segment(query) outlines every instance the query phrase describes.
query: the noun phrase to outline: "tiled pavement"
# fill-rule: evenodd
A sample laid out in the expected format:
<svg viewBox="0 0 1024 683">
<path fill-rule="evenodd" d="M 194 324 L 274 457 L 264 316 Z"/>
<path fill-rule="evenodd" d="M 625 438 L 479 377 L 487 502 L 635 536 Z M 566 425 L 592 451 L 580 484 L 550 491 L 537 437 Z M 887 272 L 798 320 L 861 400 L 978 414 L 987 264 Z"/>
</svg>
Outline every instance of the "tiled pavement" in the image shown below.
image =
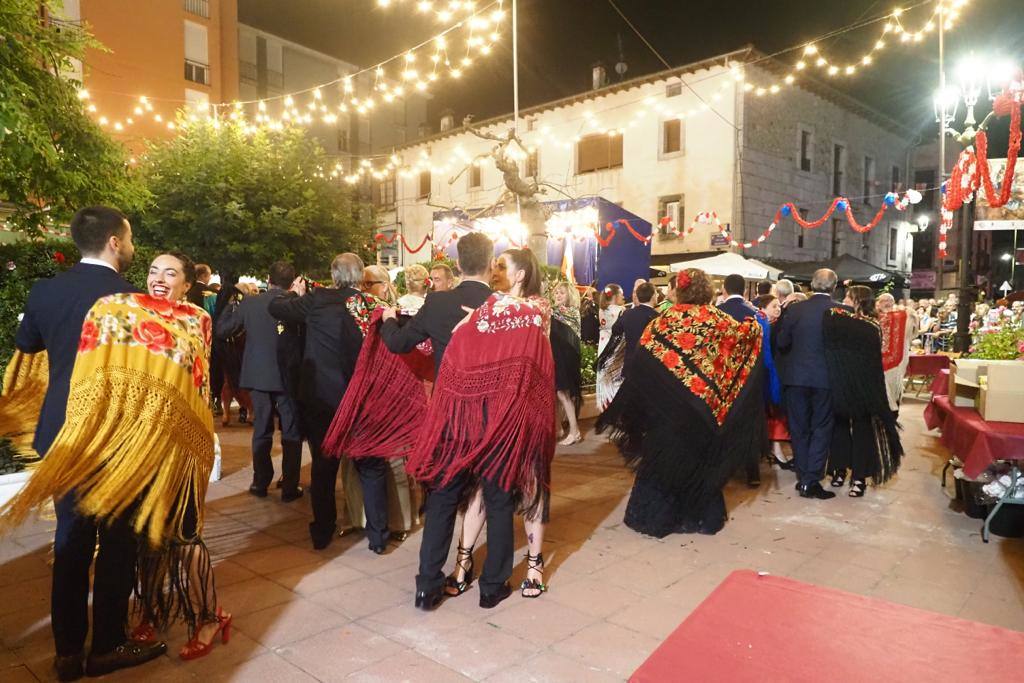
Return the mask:
<svg viewBox="0 0 1024 683">
<path fill-rule="evenodd" d="M 610 446 L 593 434 L 580 445 L 560 451 L 554 465 L 552 518 L 545 550 L 551 592 L 536 601 L 514 596 L 492 611 L 478 608 L 476 588 L 427 615 L 412 608 L 418 532 L 383 558 L 370 554 L 361 538 L 339 537 L 326 551 L 313 552 L 307 539 L 308 498 L 292 504 L 249 496 L 248 430 L 237 426 L 222 431 L 225 478 L 210 488 L 205 536 L 216 559 L 220 602 L 236 616 L 230 645 L 217 645 L 209 657 L 187 664 L 170 655 L 144 668 L 110 677 L 118 680 L 354 681 L 612 681 L 626 678 L 732 569 L 750 568 L 1024 631 L 1024 541 L 998 539 L 982 545 L 977 522 L 953 511 L 937 477 L 946 456 L 934 435 L 924 433 L 921 403 L 906 406 L 904 439 L 909 455 L 897 479 L 859 500 L 842 496 L 830 502 L 804 501 L 794 494 L 792 473 L 766 472 L 758 492 L 735 483 L 728 490 L 730 522 L 718 537 L 644 538 L 621 525 L 631 478 Z M 36 522 L 0 542 L 0 681 L 52 680 L 47 555 L 52 523 Z M 167 636 L 173 654 L 184 639 L 180 628 Z M 512 579 L 520 581 L 526 569 L 520 560 Z"/>
</svg>

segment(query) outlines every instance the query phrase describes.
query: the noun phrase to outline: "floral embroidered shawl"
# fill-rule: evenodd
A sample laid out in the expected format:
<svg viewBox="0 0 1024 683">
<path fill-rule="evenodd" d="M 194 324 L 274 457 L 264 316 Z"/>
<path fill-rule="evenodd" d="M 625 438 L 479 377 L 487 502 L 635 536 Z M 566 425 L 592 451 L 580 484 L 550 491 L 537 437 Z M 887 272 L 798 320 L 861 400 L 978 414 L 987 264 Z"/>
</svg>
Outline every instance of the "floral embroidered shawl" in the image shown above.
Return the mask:
<svg viewBox="0 0 1024 683">
<path fill-rule="evenodd" d="M 753 320 L 738 324 L 728 315 L 711 306 L 676 305 L 651 322 L 641 337 L 640 346 L 657 359 L 691 393 L 705 405 L 719 426 L 724 423 L 733 404 L 756 365 L 762 347 L 762 332 L 759 324 Z"/>
<path fill-rule="evenodd" d="M 530 498 L 529 507 L 534 508 L 548 482 L 555 443 L 554 426 L 555 393 L 554 366 L 549 338 L 550 308 L 542 298 L 525 300 L 497 292 L 472 314 L 468 322 L 456 330 L 444 356 L 425 419 L 406 469 L 417 479 L 431 486 L 443 486 L 464 471 L 495 482 L 507 490 L 516 490 Z"/>
<path fill-rule="evenodd" d="M 908 350 L 908 345 L 906 337 L 906 333 L 908 322 L 908 313 L 904 310 L 894 310 L 879 317 L 878 323 L 881 329 L 882 337 L 882 360 L 883 370 L 887 371 L 900 366 Z"/>
<path fill-rule="evenodd" d="M 211 338 L 211 317 L 202 309 L 189 303 L 176 303 L 142 294 L 117 294 L 100 299 L 89 311 L 83 324 L 78 353 L 73 370 L 65 425 L 21 492 L 0 511 L 0 527 L 9 529 L 21 523 L 32 510 L 75 489 L 82 513 L 99 518 L 114 518 L 131 510 L 133 527 L 155 547 L 183 537 L 184 514 L 191 501 L 198 512 L 198 529 L 202 527 L 202 506 L 214 457 L 212 417 L 209 406 L 208 362 Z"/>
</svg>

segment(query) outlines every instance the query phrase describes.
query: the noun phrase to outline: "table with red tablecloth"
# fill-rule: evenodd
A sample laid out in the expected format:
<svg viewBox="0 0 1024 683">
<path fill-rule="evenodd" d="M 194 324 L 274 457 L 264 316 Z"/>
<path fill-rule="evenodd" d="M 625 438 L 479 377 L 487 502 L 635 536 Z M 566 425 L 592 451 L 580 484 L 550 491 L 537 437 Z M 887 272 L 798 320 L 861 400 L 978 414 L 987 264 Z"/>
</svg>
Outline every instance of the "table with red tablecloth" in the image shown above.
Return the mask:
<svg viewBox="0 0 1024 683">
<path fill-rule="evenodd" d="M 925 376 L 934 377 L 943 369 L 949 368 L 950 364 L 950 357 L 942 354 L 921 354 L 910 356 L 906 374 L 913 376 Z"/>
<path fill-rule="evenodd" d="M 964 463 L 964 474 L 973 480 L 998 460 L 1024 460 L 1024 423 L 995 422 L 984 420 L 974 408 L 953 406 L 948 396 L 935 396 L 925 409 L 924 418 L 928 429 L 941 429 L 941 442 Z"/>
<path fill-rule="evenodd" d="M 931 396 L 943 396 L 948 395 L 948 384 L 950 375 L 950 371 L 947 369 L 943 369 L 933 379 L 930 389 Z"/>
</svg>

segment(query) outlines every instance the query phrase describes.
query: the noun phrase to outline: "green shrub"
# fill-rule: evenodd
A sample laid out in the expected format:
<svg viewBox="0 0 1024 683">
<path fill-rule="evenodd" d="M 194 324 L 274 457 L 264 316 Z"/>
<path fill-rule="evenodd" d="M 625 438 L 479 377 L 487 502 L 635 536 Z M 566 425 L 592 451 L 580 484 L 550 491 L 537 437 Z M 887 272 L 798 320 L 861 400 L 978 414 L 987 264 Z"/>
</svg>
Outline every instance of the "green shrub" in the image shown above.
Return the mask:
<svg viewBox="0 0 1024 683">
<path fill-rule="evenodd" d="M 992 360 L 1015 360 L 1024 357 L 1024 328 L 1006 325 L 996 331 L 985 331 L 978 334 L 970 350 L 969 357 L 974 358 Z"/>
<path fill-rule="evenodd" d="M 581 345 L 582 352 L 581 361 L 581 382 L 584 388 L 596 386 L 596 364 L 598 353 L 596 345 L 588 344 L 585 343 Z"/>
</svg>

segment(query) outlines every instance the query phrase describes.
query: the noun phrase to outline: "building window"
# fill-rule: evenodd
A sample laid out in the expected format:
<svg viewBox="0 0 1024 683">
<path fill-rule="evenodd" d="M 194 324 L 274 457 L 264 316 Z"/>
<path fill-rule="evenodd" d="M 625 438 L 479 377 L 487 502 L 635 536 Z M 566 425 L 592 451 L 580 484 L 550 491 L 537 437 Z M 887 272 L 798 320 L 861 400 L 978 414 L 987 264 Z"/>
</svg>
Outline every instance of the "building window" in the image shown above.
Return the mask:
<svg viewBox="0 0 1024 683">
<path fill-rule="evenodd" d="M 798 232 L 797 233 L 797 246 L 802 249 L 805 244 L 805 230 L 799 225 L 797 225 Z M 802 220 L 807 221 L 808 217 L 808 209 L 802 207 L 798 212 Z"/>
<path fill-rule="evenodd" d="M 871 196 L 874 192 L 875 170 L 875 162 L 873 158 L 869 157 L 865 157 L 863 171 L 864 175 L 863 196 L 863 200 L 864 204 L 871 205 Z"/>
<path fill-rule="evenodd" d="M 469 189 L 479 189 L 482 185 L 482 170 L 478 163 L 472 163 L 469 168 L 468 179 Z"/>
<path fill-rule="evenodd" d="M 418 180 L 418 199 L 424 199 L 429 197 L 431 193 L 431 184 L 432 180 L 430 171 L 421 171 Z"/>
<path fill-rule="evenodd" d="M 184 21 L 184 77 L 188 81 L 205 85 L 210 84 L 208 33 L 206 26 L 190 21 Z"/>
<path fill-rule="evenodd" d="M 209 85 L 209 65 L 203 64 L 186 59 L 184 65 L 184 74 L 185 80 L 202 85 Z"/>
<path fill-rule="evenodd" d="M 888 261 L 892 264 L 896 262 L 898 258 L 899 234 L 899 229 L 896 227 L 890 227 L 889 232 Z"/>
<path fill-rule="evenodd" d="M 337 152 L 346 153 L 350 151 L 350 132 L 348 128 L 336 130 Z"/>
<path fill-rule="evenodd" d="M 670 83 L 666 85 L 665 92 L 665 97 L 669 98 L 681 95 L 682 91 L 682 83 Z"/>
<path fill-rule="evenodd" d="M 683 151 L 684 129 L 683 122 L 676 118 L 662 121 L 662 131 L 661 152 L 662 156 L 667 156 L 681 154 Z"/>
<path fill-rule="evenodd" d="M 619 168 L 623 167 L 623 136 L 614 132 L 613 134 L 597 134 L 584 137 L 577 142 L 577 174 L 581 174 L 601 170 Z"/>
<path fill-rule="evenodd" d="M 915 170 L 914 175 L 914 189 L 922 193 L 922 200 L 917 206 L 917 212 L 922 213 L 934 211 L 936 204 L 936 193 L 939 191 L 935 188 L 936 182 L 936 170 Z"/>
<path fill-rule="evenodd" d="M 901 181 L 901 168 L 897 165 L 893 165 L 891 168 L 891 192 L 899 192 L 902 190 Z"/>
<path fill-rule="evenodd" d="M 800 149 L 799 166 L 802 171 L 811 173 L 812 169 L 813 141 L 813 137 L 812 132 L 800 129 Z"/>
<path fill-rule="evenodd" d="M 184 10 L 188 13 L 205 18 L 209 18 L 209 4 L 208 0 L 183 0 Z"/>
<path fill-rule="evenodd" d="M 533 149 L 528 152 L 525 163 L 525 177 L 530 178 L 539 178 L 539 150 Z"/>
<path fill-rule="evenodd" d="M 667 236 L 667 235 L 676 236 L 671 230 L 680 231 L 683 229 L 683 223 L 685 219 L 685 208 L 683 194 L 678 194 L 659 198 L 658 203 L 658 223 L 657 228 L 660 235 Z M 664 221 L 667 217 L 668 221 Z"/>
<path fill-rule="evenodd" d="M 393 208 L 395 204 L 396 181 L 394 176 L 377 181 L 375 184 L 373 196 L 374 206 L 379 209 L 386 209 Z"/>
<path fill-rule="evenodd" d="M 836 144 L 833 150 L 833 165 L 832 192 L 834 196 L 841 196 L 843 193 L 844 179 L 845 149 L 842 145 Z"/>
</svg>

